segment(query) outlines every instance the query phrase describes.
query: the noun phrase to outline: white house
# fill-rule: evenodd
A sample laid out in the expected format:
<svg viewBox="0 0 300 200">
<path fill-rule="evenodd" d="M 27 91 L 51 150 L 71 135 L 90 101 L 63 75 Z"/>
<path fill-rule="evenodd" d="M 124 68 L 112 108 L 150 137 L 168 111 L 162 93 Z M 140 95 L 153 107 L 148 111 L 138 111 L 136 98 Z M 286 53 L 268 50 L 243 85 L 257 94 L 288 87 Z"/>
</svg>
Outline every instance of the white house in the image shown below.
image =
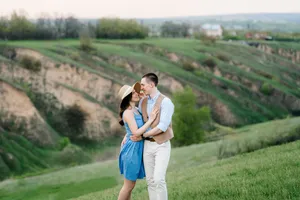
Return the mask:
<svg viewBox="0 0 300 200">
<path fill-rule="evenodd" d="M 201 26 L 201 33 L 202 31 L 205 35 L 213 37 L 222 37 L 223 33 L 223 29 L 222 29 L 221 25 L 215 24 L 205 24 Z"/>
</svg>

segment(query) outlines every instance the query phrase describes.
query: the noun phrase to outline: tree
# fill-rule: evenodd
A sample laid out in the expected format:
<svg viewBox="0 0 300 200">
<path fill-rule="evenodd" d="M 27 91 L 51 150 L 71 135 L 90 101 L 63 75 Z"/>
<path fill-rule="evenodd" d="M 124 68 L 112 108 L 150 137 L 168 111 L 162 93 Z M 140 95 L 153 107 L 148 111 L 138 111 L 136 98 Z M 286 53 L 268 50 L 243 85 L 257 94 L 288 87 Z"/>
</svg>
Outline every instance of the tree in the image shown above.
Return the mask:
<svg viewBox="0 0 300 200">
<path fill-rule="evenodd" d="M 128 20 L 116 18 L 103 18 L 98 21 L 98 22 L 96 30 L 97 34 L 97 38 L 121 39 L 144 38 L 148 35 L 148 29 L 145 27 L 139 24 L 134 20 Z"/>
<path fill-rule="evenodd" d="M 94 25 L 90 22 L 88 22 L 87 27 L 88 32 L 90 37 L 93 38 L 97 37 L 96 36 L 96 26 Z"/>
<path fill-rule="evenodd" d="M 79 20 L 72 16 L 71 16 L 65 19 L 65 37 L 68 38 L 77 38 L 79 37 L 79 33 L 80 31 L 81 25 L 79 21 Z"/>
<path fill-rule="evenodd" d="M 6 39 L 8 38 L 9 28 L 9 20 L 5 17 L 0 17 L 0 39 Z"/>
<path fill-rule="evenodd" d="M 188 23 L 182 23 L 181 26 L 181 34 L 184 38 L 185 37 L 189 36 L 189 32 L 190 26 Z"/>
<path fill-rule="evenodd" d="M 64 31 L 65 27 L 64 29 L 65 25 L 65 19 L 62 17 L 64 16 L 62 16 L 57 13 L 55 15 L 54 25 L 55 29 L 54 27 L 54 32 L 55 38 L 64 38 L 65 36 L 65 29 Z"/>
<path fill-rule="evenodd" d="M 42 14 L 37 20 L 36 24 L 36 28 L 35 39 L 51 39 L 55 38 L 55 29 L 51 22 L 51 20 L 49 16 L 46 15 L 48 14 Z"/>
<path fill-rule="evenodd" d="M 209 36 L 204 33 L 196 32 L 195 34 L 194 32 L 194 37 L 197 39 L 201 40 L 205 45 L 215 44 L 216 42 L 216 38 L 212 36 Z"/>
<path fill-rule="evenodd" d="M 161 27 L 161 32 L 164 37 L 187 37 L 189 33 L 188 31 L 190 27 L 190 25 L 186 23 L 178 24 L 174 23 L 171 21 L 166 21 Z"/>
<path fill-rule="evenodd" d="M 179 36 L 180 28 L 178 25 L 179 24 L 176 24 L 171 21 L 167 21 L 161 26 L 161 30 L 162 36 L 167 37 L 177 37 Z"/>
<path fill-rule="evenodd" d="M 204 125 L 209 122 L 211 118 L 210 113 L 210 109 L 207 107 L 197 108 L 196 101 L 196 97 L 191 88 L 187 87 L 182 91 L 178 92 L 174 94 L 174 98 L 175 110 L 173 118 L 173 125 L 175 136 L 172 140 L 175 146 L 181 146 L 194 144 L 203 141 L 205 132 L 204 131 Z"/>
<path fill-rule="evenodd" d="M 80 48 L 84 51 L 90 51 L 92 48 L 92 43 L 88 27 L 86 28 L 80 32 Z"/>
<path fill-rule="evenodd" d="M 19 13 L 13 12 L 11 16 L 10 23 L 10 39 L 15 40 L 30 39 L 34 38 L 35 29 L 35 25 L 27 19 L 26 14 L 25 12 Z"/>
</svg>

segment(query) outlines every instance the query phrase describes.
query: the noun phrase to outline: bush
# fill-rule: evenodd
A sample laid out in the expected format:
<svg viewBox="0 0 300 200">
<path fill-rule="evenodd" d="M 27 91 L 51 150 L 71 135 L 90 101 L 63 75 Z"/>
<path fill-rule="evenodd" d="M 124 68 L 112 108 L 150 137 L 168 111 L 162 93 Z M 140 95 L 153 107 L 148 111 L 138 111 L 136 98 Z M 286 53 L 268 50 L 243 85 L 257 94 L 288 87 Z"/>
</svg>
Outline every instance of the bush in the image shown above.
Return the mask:
<svg viewBox="0 0 300 200">
<path fill-rule="evenodd" d="M 207 134 L 206 133 L 205 140 L 206 142 L 210 142 L 219 140 L 223 138 L 228 135 L 235 135 L 236 133 L 233 129 L 229 127 L 225 127 L 220 125 L 216 125 L 214 126 L 215 130 L 212 131 Z"/>
<path fill-rule="evenodd" d="M 268 96 L 272 94 L 273 90 L 273 88 L 270 84 L 266 83 L 263 83 L 263 84 L 260 89 L 260 90 L 263 94 L 268 95 Z"/>
<path fill-rule="evenodd" d="M 182 65 L 185 70 L 190 71 L 194 71 L 195 69 L 195 68 L 192 63 L 193 62 L 187 61 L 185 60 Z"/>
<path fill-rule="evenodd" d="M 80 54 L 77 52 L 72 52 L 69 56 L 72 60 L 78 61 L 82 58 L 80 58 Z"/>
<path fill-rule="evenodd" d="M 89 32 L 87 31 L 89 30 L 85 30 L 81 32 L 80 35 L 80 48 L 81 50 L 89 52 L 89 51 L 93 49 L 92 44 L 92 43 Z"/>
<path fill-rule="evenodd" d="M 56 158 L 55 162 L 65 166 L 76 165 L 88 163 L 92 160 L 91 159 L 88 154 L 85 153 L 80 147 L 73 145 L 67 145 L 63 150 Z"/>
<path fill-rule="evenodd" d="M 208 58 L 204 60 L 202 64 L 211 68 L 214 68 L 216 65 L 216 63 L 214 59 L 212 58 Z"/>
<path fill-rule="evenodd" d="M 208 45 L 215 44 L 216 40 L 216 38 L 211 36 L 207 36 L 206 34 L 202 33 L 195 33 L 194 35 L 195 39 L 201 40 L 203 43 L 203 44 Z"/>
<path fill-rule="evenodd" d="M 1 46 L 1 54 L 5 57 L 9 59 L 14 60 L 16 58 L 17 54 L 15 49 L 13 48 L 8 47 L 4 46 Z"/>
<path fill-rule="evenodd" d="M 174 131 L 176 135 L 173 140 L 175 146 L 181 146 L 199 143 L 204 140 L 204 124 L 210 121 L 210 111 L 208 107 L 196 108 L 196 97 L 191 88 L 187 87 L 182 91 L 174 94 L 174 98 L 175 110 L 173 120 L 174 118 Z"/>
<path fill-rule="evenodd" d="M 26 125 L 27 124 L 25 119 L 23 118 L 19 118 L 14 115 L 9 115 L 5 113 L 0 113 L 0 127 L 1 127 L 6 131 L 19 133 L 23 133 L 27 130 Z"/>
<path fill-rule="evenodd" d="M 76 104 L 72 106 L 68 107 L 64 107 L 57 99 L 53 94 L 47 93 L 39 93 L 30 91 L 32 93 L 28 95 L 35 106 L 39 111 L 42 116 L 46 119 L 49 124 L 55 131 L 64 136 L 69 137 L 71 141 L 75 141 L 78 135 L 83 131 L 86 118 L 87 114 Z M 68 143 L 66 138 L 59 142 L 65 143 L 63 142 Z M 63 146 L 58 146 L 58 148 L 63 148 Z"/>
<path fill-rule="evenodd" d="M 196 76 L 201 77 L 205 77 L 205 76 L 204 72 L 200 70 L 196 70 L 194 73 Z"/>
<path fill-rule="evenodd" d="M 229 59 L 226 55 L 222 54 L 217 54 L 217 56 L 216 57 L 220 60 L 225 62 L 229 62 Z"/>
<path fill-rule="evenodd" d="M 41 65 L 42 65 L 40 60 L 36 60 L 33 58 L 29 56 L 23 56 L 21 59 L 20 63 L 22 67 L 26 68 L 27 69 L 35 72 L 39 72 L 41 69 Z"/>
<path fill-rule="evenodd" d="M 67 123 L 69 128 L 71 129 L 71 133 L 73 137 L 75 137 L 84 130 L 84 125 L 87 115 L 79 106 L 75 104 L 75 105 L 72 106 L 67 108 L 65 112 L 65 119 Z"/>
<path fill-rule="evenodd" d="M 66 146 L 70 145 L 70 141 L 68 137 L 62 137 L 59 141 L 59 150 L 63 150 Z"/>
</svg>

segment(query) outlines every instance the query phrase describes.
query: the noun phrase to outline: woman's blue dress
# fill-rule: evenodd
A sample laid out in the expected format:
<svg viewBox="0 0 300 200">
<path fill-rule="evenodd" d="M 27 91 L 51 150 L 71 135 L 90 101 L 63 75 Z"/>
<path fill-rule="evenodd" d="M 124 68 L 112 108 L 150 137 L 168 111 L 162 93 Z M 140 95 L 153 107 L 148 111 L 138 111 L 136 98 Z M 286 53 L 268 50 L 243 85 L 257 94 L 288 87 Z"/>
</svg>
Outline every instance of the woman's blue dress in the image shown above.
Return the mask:
<svg viewBox="0 0 300 200">
<path fill-rule="evenodd" d="M 143 161 L 143 155 L 144 141 L 142 140 L 137 142 L 133 142 L 129 137 L 133 134 L 132 133 L 127 123 L 124 124 L 126 131 L 126 141 L 121 148 L 119 158 L 119 165 L 120 173 L 124 175 L 124 177 L 128 180 L 135 181 L 138 179 L 142 179 L 145 177 L 145 173 Z M 144 124 L 143 120 L 142 115 L 134 113 L 134 115 L 138 128 L 142 127 Z"/>
</svg>

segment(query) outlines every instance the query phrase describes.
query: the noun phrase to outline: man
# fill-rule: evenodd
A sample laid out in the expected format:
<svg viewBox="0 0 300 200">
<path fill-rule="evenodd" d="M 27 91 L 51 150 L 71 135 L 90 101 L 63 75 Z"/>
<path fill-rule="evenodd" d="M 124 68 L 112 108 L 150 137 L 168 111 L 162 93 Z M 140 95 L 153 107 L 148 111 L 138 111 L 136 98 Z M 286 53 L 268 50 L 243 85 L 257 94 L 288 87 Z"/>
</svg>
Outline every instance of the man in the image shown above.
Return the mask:
<svg viewBox="0 0 300 200">
<path fill-rule="evenodd" d="M 171 149 L 170 139 L 173 137 L 173 132 L 170 126 L 171 124 L 172 116 L 174 112 L 174 105 L 170 99 L 162 95 L 157 88 L 158 82 L 158 77 L 153 73 L 148 73 L 142 77 L 141 82 L 141 89 L 146 96 L 140 101 L 139 106 L 139 110 L 142 112 L 144 119 L 149 117 L 154 106 L 160 106 L 160 114 L 158 118 L 157 123 L 149 129 L 143 135 L 144 140 L 145 138 L 144 147 L 143 160 L 146 174 L 146 178 L 148 187 L 149 199 L 152 200 L 167 200 L 168 198 L 167 187 L 165 179 L 167 169 L 170 157 Z M 140 139 L 134 136 L 130 138 L 134 141 L 138 141 Z"/>
</svg>

